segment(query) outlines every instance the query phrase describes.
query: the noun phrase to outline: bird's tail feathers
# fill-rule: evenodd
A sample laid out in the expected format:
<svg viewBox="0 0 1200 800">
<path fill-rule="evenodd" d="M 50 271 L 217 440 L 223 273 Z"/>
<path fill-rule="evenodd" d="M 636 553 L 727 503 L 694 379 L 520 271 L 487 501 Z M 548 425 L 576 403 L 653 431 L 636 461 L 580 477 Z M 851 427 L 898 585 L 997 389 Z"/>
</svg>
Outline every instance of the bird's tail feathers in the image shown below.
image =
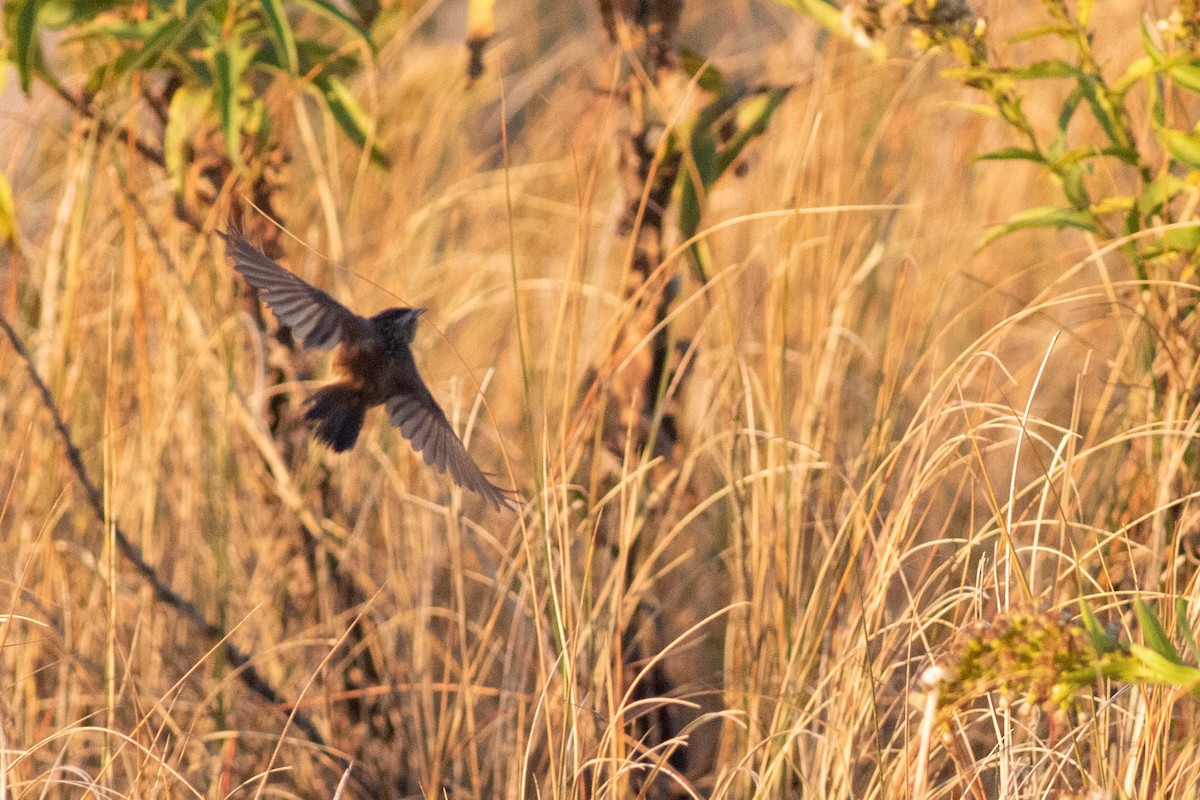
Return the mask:
<svg viewBox="0 0 1200 800">
<path fill-rule="evenodd" d="M 315 392 L 308 400 L 308 409 L 304 417 L 313 425 L 315 438 L 331 447 L 336 453 L 350 449 L 355 443 L 363 425 L 367 404 L 361 391 L 355 387 L 340 383 L 334 383 Z"/>
</svg>

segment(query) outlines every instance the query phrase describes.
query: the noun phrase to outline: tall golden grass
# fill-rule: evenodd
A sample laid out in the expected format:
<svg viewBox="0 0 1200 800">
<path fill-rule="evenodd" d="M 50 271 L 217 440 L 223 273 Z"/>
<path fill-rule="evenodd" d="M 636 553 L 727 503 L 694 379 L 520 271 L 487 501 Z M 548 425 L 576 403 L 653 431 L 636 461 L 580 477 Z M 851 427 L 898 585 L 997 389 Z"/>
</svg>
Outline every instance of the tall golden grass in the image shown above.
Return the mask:
<svg viewBox="0 0 1200 800">
<path fill-rule="evenodd" d="M 958 106 L 978 98 L 939 77 L 936 58 L 874 62 L 778 7 L 691 8 L 680 39 L 700 42 L 727 73 L 798 85 L 744 162 L 711 196 L 706 231 L 717 271 L 707 285 L 687 284 L 673 324 L 689 365 L 678 387 L 682 453 L 674 461 L 598 447 L 604 408 L 581 405 L 588 368 L 606 365 L 624 315 L 620 276 L 629 265 L 613 158 L 620 108 L 607 93 L 615 61 L 594 19 L 510 4 L 483 81 L 467 89 L 460 46 L 402 29 L 358 87 L 376 114 L 391 173 L 374 170 L 318 116 L 297 128 L 285 199 L 290 267 L 365 313 L 401 303 L 432 308 L 415 346 L 427 380 L 481 463 L 521 489 L 524 511 L 494 514 L 429 471 L 376 412 L 356 449 L 338 457 L 311 444 L 289 465 L 263 423 L 270 390 L 302 397 L 326 372 L 321 356 L 275 390 L 263 378 L 282 353 L 247 320 L 219 242 L 176 223 L 167 179 L 40 95 L 0 120 L 0 165 L 12 179 L 21 223 L 20 244 L 0 257 L 5 315 L 24 338 L 104 496 L 104 525 L 93 516 L 43 402 L 11 348 L 0 346 L 0 565 L 0 797 L 414 796 L 460 798 L 685 796 L 715 798 L 1195 797 L 1200 780 L 1196 705 L 1168 690 L 1101 685 L 1083 712 L 1058 723 L 984 699 L 946 724 L 929 727 L 919 676 L 965 626 L 1015 608 L 1076 612 L 1079 597 L 1120 626 L 1131 595 L 1186 598 L 1193 625 L 1200 610 L 1193 543 L 1197 532 L 1194 322 L 1194 279 L 1160 275 L 1151 298 L 1112 249 L 1074 233 L 1021 233 L 975 253 L 982 229 L 1050 196 L 1035 170 L 972 164 L 972 155 L 1007 143 L 997 124 Z M 202 609 L 327 739 L 317 747 L 239 682 L 226 659 L 157 599 L 113 547 L 117 522 L 167 583 Z M 1105 45 L 1124 55 L 1137 51 L 1136 3 L 1115 3 Z M 652 662 L 624 657 L 625 630 L 636 620 L 669 681 L 642 692 Z M 1147 340 L 1160 342 L 1180 380 L 1155 385 L 1143 362 Z M 642 714 L 663 723 L 667 741 L 639 741 L 631 722 Z M 995 23 L 1021 27 L 1031 9 L 996 3 Z M 349 575 L 367 599 L 347 606 L 338 586 Z M 1030 113 L 1055 114 L 1052 85 Z M 302 526 L 319 535 L 315 551 L 296 534 Z M 224 225 L 220 203 L 206 224 Z"/>
</svg>

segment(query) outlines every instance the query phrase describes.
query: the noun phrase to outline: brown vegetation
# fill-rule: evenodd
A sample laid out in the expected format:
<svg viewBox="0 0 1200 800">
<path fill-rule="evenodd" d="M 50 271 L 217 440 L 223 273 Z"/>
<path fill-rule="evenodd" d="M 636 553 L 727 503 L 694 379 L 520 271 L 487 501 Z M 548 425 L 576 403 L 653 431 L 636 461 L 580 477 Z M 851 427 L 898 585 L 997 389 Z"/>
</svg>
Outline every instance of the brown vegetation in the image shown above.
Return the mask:
<svg viewBox="0 0 1200 800">
<path fill-rule="evenodd" d="M 696 104 L 694 82 L 643 93 L 632 113 L 625 81 L 633 41 L 586 4 L 500 5 L 485 71 L 469 84 L 462 43 L 433 35 L 437 21 L 399 20 L 358 84 L 393 167 L 383 171 L 300 98 L 268 98 L 305 117 L 272 178 L 271 202 L 292 235 L 278 241 L 287 267 L 367 314 L 396 304 L 430 307 L 414 346 L 423 375 L 479 463 L 501 465 L 526 500 L 521 513 L 495 512 L 427 468 L 380 415 L 369 416 L 357 448 L 338 456 L 307 440 L 293 410 L 324 374 L 323 357 L 295 354 L 253 319 L 216 236 L 234 197 L 254 199 L 226 177 L 181 220 L 168 178 L 125 142 L 43 92 L 0 117 L 0 165 L 12 184 L 21 231 L 0 253 L 0 306 L 64 419 L 60 431 L 21 355 L 0 343 L 0 766 L 0 797 L 342 796 L 484 798 L 704 797 L 708 798 L 1186 797 L 1200 781 L 1196 703 L 1180 691 L 1096 681 L 1069 714 L 1013 709 L 982 694 L 934 726 L 920 675 L 1001 611 L 1077 612 L 1080 596 L 1126 640 L 1131 595 L 1187 601 L 1158 608 L 1169 631 L 1177 613 L 1199 614 L 1195 273 L 1134 275 L 1112 245 L 1076 230 L 1019 232 L 975 252 L 984 229 L 1052 195 L 1043 174 L 1027 164 L 973 164 L 974 155 L 1011 144 L 999 123 L 958 107 L 980 96 L 939 76 L 937 56 L 877 61 L 780 5 L 685 4 L 676 39 L 749 83 L 794 86 L 766 129 L 702 203 L 710 272 L 699 281 L 671 214 L 644 228 L 652 182 L 630 206 L 631 131 Z M 1138 3 L 1106 3 L 1107 58 L 1135 59 Z M 154 575 L 213 628 L 194 624 L 128 560 L 131 541 Z M 1055 115 L 1056 88 L 1026 98 L 1030 117 Z M 1036 10 L 1009 5 L 994 26 L 1024 29 Z M 654 422 L 670 410 L 670 448 L 650 444 Z M 62 433 L 71 436 L 96 494 L 80 483 Z M 1038 634 L 1087 649 L 1037 615 Z"/>
</svg>

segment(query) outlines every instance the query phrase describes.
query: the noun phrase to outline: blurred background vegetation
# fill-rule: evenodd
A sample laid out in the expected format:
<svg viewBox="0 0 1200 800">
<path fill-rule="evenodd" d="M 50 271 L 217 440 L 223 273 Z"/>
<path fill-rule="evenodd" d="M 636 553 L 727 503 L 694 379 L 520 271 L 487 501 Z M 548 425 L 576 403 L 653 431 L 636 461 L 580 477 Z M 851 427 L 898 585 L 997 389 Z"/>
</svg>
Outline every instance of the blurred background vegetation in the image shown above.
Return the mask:
<svg viewBox="0 0 1200 800">
<path fill-rule="evenodd" d="M 1198 429 L 1196 205 L 1200 200 L 1200 9 L 1195 3 L 922 0 L 530 3 L 342 0 L 7 0 L 0 109 L 0 566 L 0 797 L 232 797 L 1177 798 L 1200 786 Z M 213 231 L 235 225 L 290 269 L 366 314 L 395 304 L 431 307 L 414 347 L 428 383 L 480 463 L 522 494 L 521 511 L 496 513 L 426 468 L 377 413 L 354 451 L 336 457 L 308 440 L 299 404 L 327 372 L 326 356 L 301 351 L 233 272 Z"/>
</svg>

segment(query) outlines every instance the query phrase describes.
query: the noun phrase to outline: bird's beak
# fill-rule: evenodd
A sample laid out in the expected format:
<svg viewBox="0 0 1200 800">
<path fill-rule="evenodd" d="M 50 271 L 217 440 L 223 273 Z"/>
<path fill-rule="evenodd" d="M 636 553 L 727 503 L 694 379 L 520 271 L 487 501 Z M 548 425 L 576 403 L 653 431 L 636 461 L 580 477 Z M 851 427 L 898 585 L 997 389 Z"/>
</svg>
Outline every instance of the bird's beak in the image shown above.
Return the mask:
<svg viewBox="0 0 1200 800">
<path fill-rule="evenodd" d="M 414 312 L 417 318 L 418 318 L 427 312 L 428 308 L 421 307 L 416 309 L 415 307 Z"/>
</svg>

